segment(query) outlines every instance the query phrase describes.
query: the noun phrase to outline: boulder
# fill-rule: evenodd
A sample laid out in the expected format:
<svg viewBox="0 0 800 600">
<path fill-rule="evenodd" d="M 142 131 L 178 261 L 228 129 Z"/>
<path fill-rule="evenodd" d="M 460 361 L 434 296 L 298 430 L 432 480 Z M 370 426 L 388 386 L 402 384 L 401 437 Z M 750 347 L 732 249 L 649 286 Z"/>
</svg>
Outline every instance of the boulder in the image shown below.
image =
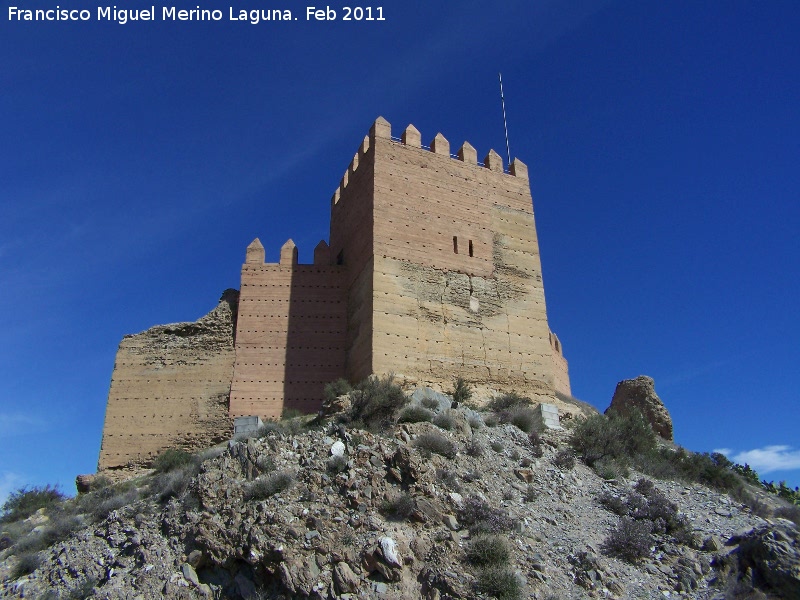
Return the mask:
<svg viewBox="0 0 800 600">
<path fill-rule="evenodd" d="M 777 518 L 773 523 L 763 525 L 752 530 L 739 541 L 739 547 L 734 552 L 738 557 L 740 573 L 744 573 L 751 568 L 753 575 L 753 581 L 758 587 L 775 594 L 781 598 L 800 598 L 800 534 L 797 528 L 792 522 Z"/>
<path fill-rule="evenodd" d="M 615 412 L 625 415 L 635 409 L 639 410 L 651 425 L 656 434 L 667 441 L 673 441 L 673 427 L 671 418 L 666 408 L 656 393 L 654 387 L 654 380 L 646 376 L 639 376 L 634 379 L 624 380 L 618 383 L 610 405 L 604 414 Z"/>
</svg>

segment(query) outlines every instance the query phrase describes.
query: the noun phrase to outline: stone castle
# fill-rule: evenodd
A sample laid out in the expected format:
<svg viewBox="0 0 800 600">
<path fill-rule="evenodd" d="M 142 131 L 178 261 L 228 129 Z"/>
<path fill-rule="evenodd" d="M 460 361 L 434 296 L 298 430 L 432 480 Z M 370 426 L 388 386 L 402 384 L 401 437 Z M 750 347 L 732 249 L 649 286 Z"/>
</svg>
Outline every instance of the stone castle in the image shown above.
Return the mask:
<svg viewBox="0 0 800 600">
<path fill-rule="evenodd" d="M 169 447 L 200 448 L 230 437 L 234 417 L 248 415 L 276 419 L 286 407 L 310 413 L 319 409 L 325 384 L 342 377 L 354 382 L 373 374 L 395 373 L 402 382 L 449 389 L 456 377 L 496 390 L 516 391 L 550 402 L 556 393 L 570 395 L 568 370 L 558 338 L 549 330 L 527 167 L 516 159 L 505 170 L 501 157 L 492 149 L 479 164 L 476 150 L 466 141 L 453 156 L 448 141 L 438 133 L 428 147 L 422 145 L 419 131 L 411 124 L 395 139 L 389 123 L 380 117 L 361 143 L 331 200 L 330 242 L 321 241 L 314 250 L 313 264 L 298 264 L 298 251 L 291 239 L 281 247 L 279 263 L 265 263 L 265 250 L 257 238 L 247 247 L 239 292 L 226 290 L 217 308 L 196 322 L 161 326 L 124 338 L 118 350 L 108 400 L 99 464 L 99 470 L 135 468 L 149 463 L 155 454 Z"/>
</svg>

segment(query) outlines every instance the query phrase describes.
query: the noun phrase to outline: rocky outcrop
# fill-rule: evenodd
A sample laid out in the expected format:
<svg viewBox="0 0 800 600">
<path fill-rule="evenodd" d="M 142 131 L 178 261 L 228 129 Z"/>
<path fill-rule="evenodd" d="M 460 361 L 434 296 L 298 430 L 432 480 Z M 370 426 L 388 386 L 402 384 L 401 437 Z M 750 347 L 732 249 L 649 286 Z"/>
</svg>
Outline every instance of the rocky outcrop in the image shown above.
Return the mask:
<svg viewBox="0 0 800 600">
<path fill-rule="evenodd" d="M 641 412 L 651 425 L 654 431 L 662 438 L 669 441 L 674 441 L 672 421 L 668 411 L 656 393 L 654 387 L 654 380 L 646 376 L 639 376 L 634 379 L 624 380 L 618 383 L 611 402 L 606 414 L 614 412 L 621 414 L 627 414 L 634 409 Z"/>
<path fill-rule="evenodd" d="M 739 572 L 749 576 L 754 584 L 782 598 L 800 598 L 800 534 L 794 523 L 783 519 L 776 519 L 775 521 L 758 527 L 740 536 L 734 537 L 730 542 L 739 544 L 734 553 L 738 559 Z"/>
<path fill-rule="evenodd" d="M 119 507 L 100 519 L 84 514 L 85 527 L 40 553 L 42 564 L 27 576 L 11 577 L 21 554 L 12 547 L 0 553 L 0 597 L 37 598 L 49 591 L 66 598 L 92 586 L 97 599 L 293 598 L 340 599 L 475 599 L 487 596 L 478 593 L 481 570 L 466 560 L 478 517 L 485 527 L 498 527 L 512 550 L 506 567 L 526 598 L 622 598 L 676 596 L 707 600 L 721 598 L 717 572 L 710 566 L 721 556 L 737 557 L 754 582 L 795 593 L 797 531 L 765 521 L 727 496 L 695 484 L 655 481 L 660 493 L 685 516 L 696 543 L 680 543 L 666 534 L 654 534 L 647 556 L 636 565 L 602 553 L 603 542 L 620 520 L 597 501 L 603 494 L 631 498 L 638 474 L 606 482 L 583 464 L 560 468 L 556 455 L 564 449 L 569 433 L 563 430 L 545 430 L 537 452 L 526 434 L 511 425 L 481 426 L 480 415 L 442 403 L 441 409 L 469 418 L 470 430 L 438 428 L 429 423 L 404 424 L 378 435 L 334 422 L 311 430 L 298 424 L 265 426 L 259 437 L 234 440 L 201 455 L 199 466 L 136 481 L 108 493 L 133 494 L 130 501 L 115 504 L 113 495 L 97 496 Z M 449 459 L 419 445 L 418 440 L 433 433 L 447 438 L 459 452 Z M 47 526 L 31 521 L 29 528 Z"/>
</svg>

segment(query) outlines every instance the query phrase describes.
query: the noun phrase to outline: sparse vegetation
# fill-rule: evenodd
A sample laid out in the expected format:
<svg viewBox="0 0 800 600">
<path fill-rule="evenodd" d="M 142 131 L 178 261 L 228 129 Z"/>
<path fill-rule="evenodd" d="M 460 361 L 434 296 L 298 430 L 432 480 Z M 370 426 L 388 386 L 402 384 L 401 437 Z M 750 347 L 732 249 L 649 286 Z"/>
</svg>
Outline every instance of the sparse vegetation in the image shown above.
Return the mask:
<svg viewBox="0 0 800 600">
<path fill-rule="evenodd" d="M 381 510 L 386 516 L 398 520 L 406 519 L 411 515 L 415 509 L 415 502 L 412 496 L 407 493 L 403 493 L 391 498 L 385 500 L 382 505 Z"/>
<path fill-rule="evenodd" d="M 651 521 L 638 521 L 630 517 L 622 517 L 618 526 L 607 537 L 603 545 L 603 549 L 610 554 L 632 563 L 636 563 L 650 554 L 651 537 Z"/>
<path fill-rule="evenodd" d="M 262 474 L 271 472 L 275 470 L 276 466 L 275 462 L 272 456 L 268 454 L 262 454 L 257 457 L 255 462 L 256 466 L 261 472 Z"/>
<path fill-rule="evenodd" d="M 423 451 L 438 454 L 450 459 L 455 458 L 457 451 L 455 445 L 444 435 L 434 432 L 429 432 L 419 435 L 414 441 L 414 446 Z"/>
<path fill-rule="evenodd" d="M 490 410 L 496 413 L 500 413 L 519 406 L 529 406 L 533 403 L 530 398 L 522 396 L 515 392 L 509 392 L 497 396 L 490 401 L 487 406 Z"/>
<path fill-rule="evenodd" d="M 353 389 L 350 383 L 345 378 L 340 378 L 335 381 L 327 384 L 324 389 L 324 395 L 327 400 L 331 401 L 335 400 L 339 397 L 350 393 Z"/>
<path fill-rule="evenodd" d="M 418 404 L 405 406 L 400 412 L 398 418 L 398 422 L 402 423 L 406 422 L 410 423 L 425 422 L 430 422 L 434 417 L 434 413 L 430 410 Z"/>
<path fill-rule="evenodd" d="M 482 428 L 485 425 L 480 415 L 474 413 L 470 413 L 467 420 L 471 428 L 475 430 Z"/>
<path fill-rule="evenodd" d="M 553 464 L 558 468 L 565 471 L 574 469 L 575 463 L 575 457 L 573 451 L 570 449 L 563 449 L 556 454 L 553 459 Z"/>
<path fill-rule="evenodd" d="M 457 405 L 468 402 L 472 397 L 472 390 L 468 384 L 463 378 L 460 377 L 455 380 L 452 395 L 453 400 Z"/>
<path fill-rule="evenodd" d="M 640 413 L 634 411 L 627 415 L 613 414 L 609 417 L 600 414 L 589 417 L 579 422 L 573 430 L 569 443 L 576 453 L 588 466 L 592 467 L 600 461 L 613 461 L 625 464 L 632 462 L 636 456 L 650 454 L 656 449 L 656 436 L 649 424 Z"/>
<path fill-rule="evenodd" d="M 439 402 L 435 397 L 429 397 L 425 396 L 420 402 L 421 405 L 426 408 L 432 410 L 439 410 Z"/>
<path fill-rule="evenodd" d="M 509 568 L 504 566 L 492 566 L 481 570 L 478 575 L 476 586 L 478 591 L 501 600 L 517 600 L 522 598 L 522 586 L 520 581 L 516 574 Z"/>
<path fill-rule="evenodd" d="M 48 485 L 41 487 L 23 487 L 10 494 L 2 506 L 2 516 L 0 516 L 0 522 L 11 522 L 25 519 L 40 509 L 47 509 L 62 503 L 66 497 L 59 491 L 57 486 Z"/>
<path fill-rule="evenodd" d="M 190 464 L 195 459 L 193 455 L 183 450 L 175 448 L 169 448 L 157 456 L 152 465 L 153 469 L 158 473 L 167 473 L 184 467 Z"/>
<path fill-rule="evenodd" d="M 286 472 L 278 472 L 268 475 L 259 477 L 253 481 L 245 488 L 245 500 L 263 500 L 289 488 L 293 485 L 295 480 L 293 474 Z"/>
<path fill-rule="evenodd" d="M 530 432 L 528 437 L 531 448 L 532 453 L 534 457 L 539 458 L 543 456 L 543 441 L 538 431 L 535 430 Z"/>
<path fill-rule="evenodd" d="M 280 424 L 274 421 L 265 421 L 261 426 L 256 433 L 256 437 L 260 438 L 264 438 L 268 436 L 273 433 L 280 433 L 282 429 Z"/>
<path fill-rule="evenodd" d="M 17 561 L 11 572 L 12 579 L 16 579 L 34 572 L 42 563 L 42 559 L 37 551 L 29 551 L 18 554 Z"/>
<path fill-rule="evenodd" d="M 678 543 L 688 545 L 696 545 L 697 541 L 694 537 L 691 526 L 685 516 L 679 514 L 677 505 L 673 503 L 649 480 L 641 478 L 635 485 L 633 490 L 621 495 L 615 495 L 607 492 L 600 496 L 599 501 L 608 510 L 626 519 L 631 519 L 645 524 L 635 530 L 626 524 L 616 536 L 631 535 L 635 543 L 642 536 L 640 532 L 646 530 L 647 543 L 648 549 L 652 542 L 650 534 L 668 534 Z M 620 540 L 615 539 L 609 548 L 611 553 L 618 554 L 615 544 Z M 641 552 L 634 549 L 635 554 Z"/>
<path fill-rule="evenodd" d="M 536 423 L 536 418 L 535 411 L 528 406 L 519 405 L 500 413 L 499 418 L 502 423 L 509 423 L 515 426 L 525 433 L 529 433 L 534 430 Z"/>
<path fill-rule="evenodd" d="M 445 430 L 452 430 L 455 426 L 455 419 L 452 414 L 451 411 L 447 410 L 440 413 L 436 415 L 433 419 L 432 423 L 438 427 Z"/>
<path fill-rule="evenodd" d="M 468 543 L 465 550 L 467 559 L 471 564 L 482 567 L 492 565 L 505 564 L 509 561 L 510 553 L 508 543 L 505 538 L 497 535 L 478 535 Z"/>
<path fill-rule="evenodd" d="M 490 442 L 490 446 L 493 451 L 498 452 L 498 453 L 503 451 L 504 447 L 503 443 L 497 440 L 493 440 L 495 441 Z"/>
<path fill-rule="evenodd" d="M 501 533 L 509 531 L 513 528 L 514 524 L 513 520 L 506 511 L 491 506 L 483 500 L 474 495 L 467 498 L 464 502 L 459 512 L 459 521 L 469 526 L 471 535 L 476 535 L 480 533 Z"/>
<path fill-rule="evenodd" d="M 347 470 L 348 466 L 348 462 L 347 458 L 341 455 L 337 455 L 331 457 L 327 462 L 327 471 L 331 473 L 336 474 L 341 473 Z"/>
<path fill-rule="evenodd" d="M 356 423 L 363 423 L 366 428 L 373 430 L 385 429 L 394 423 L 397 411 L 407 404 L 409 400 L 402 390 L 394 381 L 393 375 L 389 375 L 383 378 L 372 376 L 359 383 L 351 394 L 352 404 L 350 412 L 350 419 Z"/>
<path fill-rule="evenodd" d="M 461 486 L 457 475 L 454 470 L 446 469 L 437 469 L 436 474 L 437 480 L 448 488 L 457 492 L 461 491 Z"/>
<path fill-rule="evenodd" d="M 483 445 L 473 436 L 465 445 L 464 449 L 466 454 L 473 457 L 480 457 L 485 453 L 485 449 Z"/>
</svg>

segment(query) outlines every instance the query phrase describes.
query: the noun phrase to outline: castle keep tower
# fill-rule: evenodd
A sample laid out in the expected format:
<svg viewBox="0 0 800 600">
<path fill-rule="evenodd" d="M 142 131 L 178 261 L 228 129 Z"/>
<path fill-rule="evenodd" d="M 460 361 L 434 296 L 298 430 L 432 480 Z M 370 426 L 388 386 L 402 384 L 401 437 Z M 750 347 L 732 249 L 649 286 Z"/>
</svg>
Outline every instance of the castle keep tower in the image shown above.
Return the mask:
<svg viewBox="0 0 800 600">
<path fill-rule="evenodd" d="M 380 117 L 362 142 L 331 199 L 330 246 L 322 240 L 315 249 L 313 264 L 299 264 L 296 245 L 289 239 L 281 249 L 279 263 L 265 263 L 265 250 L 257 238 L 247 247 L 240 291 L 226 290 L 218 307 L 196 322 L 158 326 L 123 339 L 118 349 L 108 400 L 98 469 L 130 471 L 149 465 L 153 457 L 170 446 L 195 451 L 230 436 L 232 417 L 247 415 L 275 418 L 287 407 L 311 413 L 320 407 L 325 384 L 343 376 L 354 382 L 373 374 L 394 373 L 407 382 L 451 387 L 455 376 L 489 388 L 523 393 L 540 400 L 550 400 L 556 391 L 570 394 L 569 376 L 558 338 L 549 330 L 527 167 L 516 159 L 505 172 L 501 157 L 491 150 L 480 164 L 476 150 L 466 141 L 453 156 L 448 141 L 439 133 L 426 148 L 417 129 L 410 124 L 398 139 L 392 136 L 390 124 Z"/>
<path fill-rule="evenodd" d="M 395 373 L 411 381 L 449 386 L 456 375 L 474 383 L 541 396 L 570 391 L 567 367 L 558 339 L 549 331 L 527 167 L 516 159 L 505 173 L 501 157 L 492 149 L 480 164 L 475 149 L 466 141 L 453 157 L 448 141 L 438 133 L 428 148 L 422 146 L 420 133 L 411 124 L 399 138 L 392 138 L 390 123 L 379 117 L 356 153 L 331 201 L 330 247 L 320 241 L 312 265 L 298 265 L 292 240 L 282 247 L 279 264 L 264 264 L 264 251 L 257 239 L 248 249 L 243 271 L 229 415 L 278 416 L 284 406 L 309 411 L 318 407 L 325 383 L 343 375 L 354 382 L 372 374 Z"/>
</svg>

